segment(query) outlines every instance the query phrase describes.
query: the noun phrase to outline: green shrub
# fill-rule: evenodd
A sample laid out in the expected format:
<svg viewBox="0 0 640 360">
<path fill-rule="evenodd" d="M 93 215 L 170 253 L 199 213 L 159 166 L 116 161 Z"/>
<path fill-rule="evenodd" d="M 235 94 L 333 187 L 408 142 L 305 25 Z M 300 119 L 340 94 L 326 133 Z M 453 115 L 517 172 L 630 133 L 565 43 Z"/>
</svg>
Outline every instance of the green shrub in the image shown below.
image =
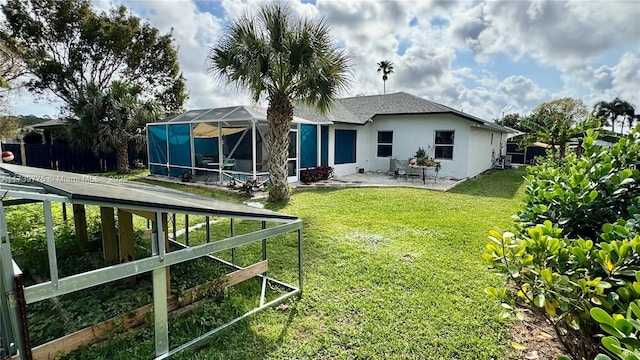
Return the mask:
<svg viewBox="0 0 640 360">
<path fill-rule="evenodd" d="M 598 352 L 598 336 L 605 335 L 591 315 L 591 309 L 598 307 L 611 314 L 623 314 L 629 312 L 630 304 L 640 298 L 640 292 L 635 278 L 640 266 L 640 172 L 637 168 L 640 154 L 640 126 L 611 148 L 604 148 L 594 145 L 597 133 L 589 132 L 583 143 L 584 153 L 582 157 L 570 154 L 563 163 L 545 162 L 528 170 L 523 209 L 514 217 L 516 232 L 503 232 L 497 229 L 490 232 L 490 242 L 483 256 L 496 271 L 506 276 L 505 286 L 501 288 L 487 288 L 486 293 L 501 299 L 506 314 L 520 313 L 514 299 L 528 303 L 533 310 L 543 314 L 553 326 L 558 338 L 573 358 L 593 358 Z"/>
<path fill-rule="evenodd" d="M 502 288 L 487 288 L 486 292 L 501 299 L 507 312 L 515 311 L 513 305 L 513 296 L 533 305 L 533 309 L 542 313 L 553 326 L 560 341 L 575 358 L 593 358 L 597 350 L 594 335 L 600 333 L 597 324 L 592 320 L 589 310 L 597 305 L 612 312 L 626 312 L 630 302 L 640 298 L 637 285 L 633 285 L 634 276 L 640 269 L 640 235 L 635 226 L 635 220 L 604 227 L 602 238 L 612 238 L 595 244 L 592 240 L 560 238 L 561 231 L 548 221 L 543 225 L 530 228 L 526 236 L 518 236 L 512 233 L 492 229 L 484 258 L 499 272 L 507 275 L 507 284 Z M 621 239 L 615 228 L 620 227 L 627 231 L 627 238 Z"/>
<path fill-rule="evenodd" d="M 300 171 L 300 176 L 301 182 L 306 183 L 311 183 L 323 180 L 326 180 L 334 176 L 334 169 L 329 166 L 320 166 L 306 169 Z"/>
<path fill-rule="evenodd" d="M 562 227 L 563 234 L 573 237 L 582 237 L 597 241 L 597 234 L 603 223 L 615 223 L 619 218 L 630 219 L 630 212 L 636 212 L 640 205 L 640 170 L 637 165 L 640 160 L 640 131 L 638 127 L 630 134 L 623 137 L 610 149 L 596 145 L 597 132 L 589 131 L 583 141 L 583 155 L 579 156 L 575 154 L 570 155 L 560 164 L 548 160 L 539 165 L 527 168 L 527 183 L 523 205 L 516 218 L 520 229 L 525 232 L 528 227 L 543 223 L 547 220 Z"/>
<path fill-rule="evenodd" d="M 625 317 L 620 314 L 611 315 L 601 308 L 592 308 L 590 311 L 592 318 L 598 322 L 602 329 L 609 335 L 602 338 L 601 342 L 605 349 L 613 356 L 617 359 L 626 360 L 636 360 L 640 359 L 640 299 L 630 304 Z M 611 360 L 609 356 L 600 353 L 595 359 L 598 360 Z M 634 282 L 640 292 L 640 274 L 637 275 L 638 282 Z"/>
</svg>

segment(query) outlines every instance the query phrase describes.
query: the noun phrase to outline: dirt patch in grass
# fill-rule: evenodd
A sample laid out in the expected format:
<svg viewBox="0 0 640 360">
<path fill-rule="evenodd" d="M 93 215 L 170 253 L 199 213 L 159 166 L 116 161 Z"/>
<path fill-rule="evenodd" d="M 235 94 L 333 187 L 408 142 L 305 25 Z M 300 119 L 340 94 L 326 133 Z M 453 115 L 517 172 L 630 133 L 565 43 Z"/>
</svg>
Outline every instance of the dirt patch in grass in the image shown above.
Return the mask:
<svg viewBox="0 0 640 360">
<path fill-rule="evenodd" d="M 512 342 L 510 358 L 514 359 L 539 360 L 554 360 L 559 356 L 564 354 L 564 348 L 558 340 L 552 327 L 541 314 L 531 312 L 527 310 L 525 319 L 522 321 L 515 321 L 510 328 Z"/>
</svg>

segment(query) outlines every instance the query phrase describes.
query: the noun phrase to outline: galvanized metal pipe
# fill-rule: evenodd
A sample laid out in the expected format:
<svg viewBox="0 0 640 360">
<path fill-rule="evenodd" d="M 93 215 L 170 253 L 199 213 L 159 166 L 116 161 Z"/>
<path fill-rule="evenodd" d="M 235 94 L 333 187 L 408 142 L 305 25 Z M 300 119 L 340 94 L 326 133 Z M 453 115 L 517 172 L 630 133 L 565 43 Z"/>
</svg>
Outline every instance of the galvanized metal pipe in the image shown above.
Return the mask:
<svg viewBox="0 0 640 360">
<path fill-rule="evenodd" d="M 166 353 L 156 357 L 154 360 L 160 360 L 168 358 L 173 355 L 194 345 L 209 337 L 222 330 L 223 330 L 253 314 L 263 310 L 279 303 L 290 297 L 300 293 L 299 288 L 293 291 L 285 294 L 261 306 L 251 310 L 227 323 L 220 326 L 204 334 L 199 337 L 188 342 Z"/>
<path fill-rule="evenodd" d="M 55 239 L 53 229 L 53 222 L 51 206 L 51 201 L 44 201 L 43 205 L 45 221 L 45 229 L 47 242 L 48 258 L 51 284 L 56 290 L 58 287 L 58 273 L 56 252 L 55 243 Z"/>
<path fill-rule="evenodd" d="M 159 263 L 159 258 L 155 256 L 98 269 L 84 273 L 72 275 L 58 280 L 58 289 L 53 289 L 50 282 L 36 284 L 25 289 L 25 297 L 28 304 L 112 281 L 151 271 L 158 268 L 172 265 L 217 252 L 237 247 L 275 236 L 299 230 L 302 226 L 302 221 L 298 220 L 249 233 L 235 236 L 233 237 L 172 252 L 166 253 L 164 263 Z"/>
<path fill-rule="evenodd" d="M 234 218 L 231 218 L 230 221 L 230 233 L 231 237 L 234 237 L 235 235 L 235 225 Z M 236 249 L 234 246 L 231 250 L 232 260 L 232 264 L 235 265 L 236 265 Z"/>
</svg>

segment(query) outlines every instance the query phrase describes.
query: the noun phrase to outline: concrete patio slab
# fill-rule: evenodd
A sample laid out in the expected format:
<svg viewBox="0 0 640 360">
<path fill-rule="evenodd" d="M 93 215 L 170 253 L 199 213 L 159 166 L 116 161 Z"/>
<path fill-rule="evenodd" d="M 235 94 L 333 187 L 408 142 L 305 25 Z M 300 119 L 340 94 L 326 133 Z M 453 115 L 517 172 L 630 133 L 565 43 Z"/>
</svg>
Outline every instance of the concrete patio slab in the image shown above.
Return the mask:
<svg viewBox="0 0 640 360">
<path fill-rule="evenodd" d="M 423 184 L 422 178 L 414 177 L 395 177 L 391 174 L 380 172 L 366 172 L 364 173 L 358 173 L 345 176 L 337 177 L 309 184 L 298 183 L 292 184 L 293 188 L 301 189 L 331 187 L 334 188 L 359 187 L 401 187 L 425 189 L 443 191 L 448 191 L 467 179 L 438 178 L 436 179 L 432 176 L 427 176 Z"/>
</svg>

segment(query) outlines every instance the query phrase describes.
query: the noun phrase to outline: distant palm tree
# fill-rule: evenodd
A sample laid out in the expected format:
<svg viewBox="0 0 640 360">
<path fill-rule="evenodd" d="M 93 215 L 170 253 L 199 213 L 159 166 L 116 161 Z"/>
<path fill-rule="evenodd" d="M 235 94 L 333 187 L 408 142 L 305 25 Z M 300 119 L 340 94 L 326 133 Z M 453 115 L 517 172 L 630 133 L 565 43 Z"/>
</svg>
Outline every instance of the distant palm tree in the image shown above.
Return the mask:
<svg viewBox="0 0 640 360">
<path fill-rule="evenodd" d="M 611 125 L 611 131 L 615 134 L 615 123 L 620 116 L 622 119 L 620 134 L 623 134 L 625 120 L 628 121 L 630 127 L 632 126 L 635 116 L 635 109 L 629 102 L 616 98 L 610 102 L 602 101 L 598 102 L 594 107 L 594 112 L 595 116 L 604 121 L 610 121 Z"/>
<path fill-rule="evenodd" d="M 129 171 L 128 150 L 131 141 L 140 146 L 144 145 L 144 136 L 141 131 L 145 124 L 158 118 L 158 108 L 154 102 L 144 102 L 139 99 L 141 88 L 137 86 L 115 80 L 104 94 L 96 84 L 90 83 L 73 110 L 78 119 L 73 120 L 69 130 L 69 137 L 72 144 L 86 149 L 92 149 L 95 153 L 116 151 L 117 173 L 125 173 Z"/>
<path fill-rule="evenodd" d="M 383 76 L 382 75 L 383 83 L 383 94 L 386 94 L 386 82 L 388 79 L 388 75 L 395 72 L 394 71 L 393 64 L 389 61 L 383 60 L 378 63 L 378 68 L 377 72 L 379 73 L 382 72 Z"/>
<path fill-rule="evenodd" d="M 283 203 L 289 201 L 290 191 L 287 182 L 288 169 L 287 164 L 289 142 L 288 138 L 293 118 L 293 102 L 298 102 L 317 109 L 322 112 L 328 111 L 338 93 L 349 84 L 348 67 L 349 58 L 343 50 L 337 49 L 324 19 L 301 19 L 294 16 L 290 8 L 285 3 L 270 3 L 262 6 L 258 16 L 253 17 L 246 14 L 232 22 L 228 31 L 219 44 L 213 47 L 208 58 L 209 66 L 208 71 L 216 78 L 249 91 L 254 101 L 258 102 L 262 96 L 266 95 L 269 102 L 267 117 L 269 128 L 268 146 L 269 182 L 269 201 Z"/>
</svg>

